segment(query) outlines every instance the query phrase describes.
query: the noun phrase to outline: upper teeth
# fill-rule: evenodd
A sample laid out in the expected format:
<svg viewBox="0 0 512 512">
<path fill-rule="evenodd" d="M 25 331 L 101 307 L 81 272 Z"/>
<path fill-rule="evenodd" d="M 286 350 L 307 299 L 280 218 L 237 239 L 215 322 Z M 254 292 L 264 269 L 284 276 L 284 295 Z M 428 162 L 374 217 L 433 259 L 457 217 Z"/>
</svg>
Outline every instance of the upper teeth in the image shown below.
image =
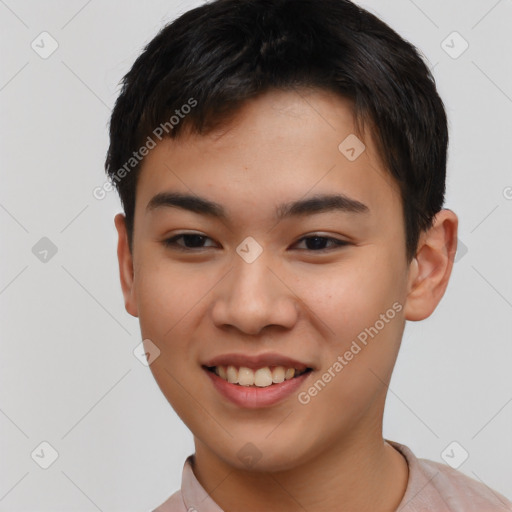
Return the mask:
<svg viewBox="0 0 512 512">
<path fill-rule="evenodd" d="M 286 368 L 282 366 L 270 367 L 264 367 L 254 370 L 243 366 L 239 368 L 232 365 L 226 366 L 215 366 L 215 373 L 220 377 L 230 383 L 237 384 L 244 386 L 250 386 L 265 387 L 291 379 L 297 374 L 303 373 L 303 371 L 299 371 L 294 368 Z"/>
</svg>

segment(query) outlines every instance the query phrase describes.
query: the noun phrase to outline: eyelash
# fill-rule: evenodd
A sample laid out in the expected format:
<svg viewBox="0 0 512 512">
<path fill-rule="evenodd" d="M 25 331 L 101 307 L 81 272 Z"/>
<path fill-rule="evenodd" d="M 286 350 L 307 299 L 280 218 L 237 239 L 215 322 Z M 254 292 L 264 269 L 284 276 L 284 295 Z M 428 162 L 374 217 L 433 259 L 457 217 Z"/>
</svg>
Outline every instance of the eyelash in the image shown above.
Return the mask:
<svg viewBox="0 0 512 512">
<path fill-rule="evenodd" d="M 186 236 L 196 236 L 206 240 L 207 239 L 212 240 L 208 236 L 195 233 L 182 233 L 163 241 L 163 245 L 168 248 L 176 249 L 181 251 L 188 252 L 204 249 L 208 247 L 203 247 L 191 248 L 182 246 L 176 243 L 177 240 Z M 326 248 L 316 250 L 312 249 L 300 249 L 312 252 L 324 252 L 349 245 L 349 242 L 330 237 L 315 235 L 311 235 L 306 237 L 301 238 L 297 243 L 310 239 L 319 239 L 333 242 L 334 246 L 330 249 Z"/>
</svg>

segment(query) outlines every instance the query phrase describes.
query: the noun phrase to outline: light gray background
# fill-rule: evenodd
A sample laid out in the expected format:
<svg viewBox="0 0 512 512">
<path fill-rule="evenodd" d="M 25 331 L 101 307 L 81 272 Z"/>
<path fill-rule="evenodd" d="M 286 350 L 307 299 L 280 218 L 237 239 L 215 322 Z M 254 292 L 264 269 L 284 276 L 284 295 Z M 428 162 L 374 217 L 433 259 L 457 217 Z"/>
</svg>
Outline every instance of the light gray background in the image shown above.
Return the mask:
<svg viewBox="0 0 512 512">
<path fill-rule="evenodd" d="M 120 80 L 144 46 L 164 24 L 200 1 L 30 1 L 0 0 L 1 238 L 0 295 L 1 334 L 0 401 L 1 456 L 0 511 L 143 511 L 157 506 L 179 487 L 183 462 L 193 450 L 192 437 L 165 400 L 149 371 L 132 353 L 141 340 L 138 322 L 125 312 L 118 277 L 114 215 L 121 209 L 115 192 L 100 202 L 93 197 L 92 190 L 105 182 L 103 165 L 108 143 L 107 125 Z M 448 291 L 434 315 L 422 323 L 409 323 L 391 385 L 385 418 L 385 437 L 409 445 L 418 456 L 440 461 L 442 451 L 455 440 L 470 454 L 460 470 L 512 498 L 512 274 L 510 270 L 512 239 L 512 175 L 510 162 L 512 99 L 511 48 L 512 1 L 370 0 L 361 2 L 424 52 L 432 67 L 449 115 L 451 135 L 447 203 L 460 216 L 460 239 L 467 249 L 460 251 Z M 45 60 L 30 47 L 42 31 L 48 31 L 60 46 Z M 455 30 L 470 44 L 467 51 L 454 60 L 440 45 Z M 44 440 L 58 452 L 58 459 L 45 471 L 30 456 Z M 45 263 L 39 260 L 31 249 L 43 237 L 48 237 L 59 251 Z M 462 41 L 453 38 L 445 43 L 460 51 Z"/>
</svg>

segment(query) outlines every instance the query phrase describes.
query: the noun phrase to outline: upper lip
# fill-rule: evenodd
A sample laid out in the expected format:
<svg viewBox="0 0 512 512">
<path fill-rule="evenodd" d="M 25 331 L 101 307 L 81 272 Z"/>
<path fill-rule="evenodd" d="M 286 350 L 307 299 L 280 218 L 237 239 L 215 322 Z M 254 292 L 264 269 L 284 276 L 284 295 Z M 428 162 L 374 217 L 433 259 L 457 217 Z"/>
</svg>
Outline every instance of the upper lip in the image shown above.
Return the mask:
<svg viewBox="0 0 512 512">
<path fill-rule="evenodd" d="M 204 362 L 203 366 L 208 367 L 232 365 L 236 367 L 248 367 L 246 368 L 256 369 L 268 366 L 282 366 L 286 368 L 294 368 L 298 370 L 304 370 L 308 368 L 314 369 L 312 366 L 292 358 L 276 353 L 267 353 L 256 355 L 252 355 L 232 353 L 217 356 Z"/>
</svg>

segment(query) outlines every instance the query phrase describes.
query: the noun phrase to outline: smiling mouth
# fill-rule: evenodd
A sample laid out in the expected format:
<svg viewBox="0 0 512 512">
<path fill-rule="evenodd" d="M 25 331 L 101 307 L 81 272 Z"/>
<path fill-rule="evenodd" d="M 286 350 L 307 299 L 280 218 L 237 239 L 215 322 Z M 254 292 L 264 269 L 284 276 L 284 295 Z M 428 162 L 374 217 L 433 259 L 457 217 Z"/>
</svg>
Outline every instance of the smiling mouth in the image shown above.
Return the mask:
<svg viewBox="0 0 512 512">
<path fill-rule="evenodd" d="M 245 387 L 262 388 L 269 387 L 298 377 L 313 370 L 312 368 L 298 369 L 293 367 L 275 366 L 269 366 L 253 369 L 242 366 L 239 367 L 231 365 L 226 366 L 220 365 L 218 366 L 202 366 L 208 371 L 215 374 L 229 383 Z"/>
</svg>

